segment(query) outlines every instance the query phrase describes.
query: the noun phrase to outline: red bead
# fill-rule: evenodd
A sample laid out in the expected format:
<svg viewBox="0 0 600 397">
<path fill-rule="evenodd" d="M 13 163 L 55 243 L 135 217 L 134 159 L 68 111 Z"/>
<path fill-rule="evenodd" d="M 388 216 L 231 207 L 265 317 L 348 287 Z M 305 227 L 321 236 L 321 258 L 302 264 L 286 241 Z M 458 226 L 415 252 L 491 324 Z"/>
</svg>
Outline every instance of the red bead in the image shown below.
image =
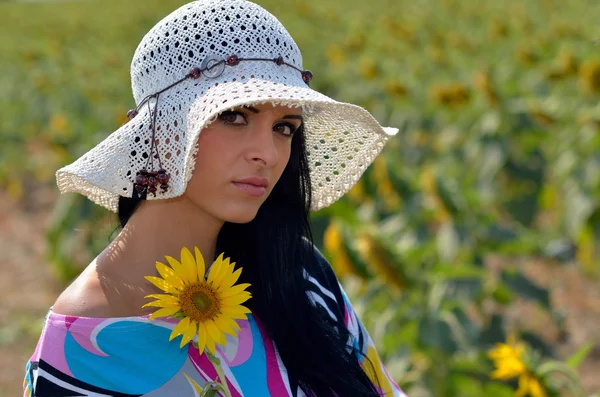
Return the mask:
<svg viewBox="0 0 600 397">
<path fill-rule="evenodd" d="M 127 112 L 127 116 L 129 120 L 133 119 L 138 113 L 137 110 L 133 109 L 132 109 Z"/>
<path fill-rule="evenodd" d="M 152 187 L 154 187 L 156 184 L 156 180 L 155 176 L 149 176 L 148 180 L 148 184 Z"/>
<path fill-rule="evenodd" d="M 169 184 L 161 184 L 160 187 L 161 188 L 163 193 L 167 191 L 169 186 L 167 185 Z"/>
<path fill-rule="evenodd" d="M 304 82 L 308 84 L 311 80 L 312 80 L 313 76 L 312 72 L 310 70 L 306 70 L 302 72 L 302 77 Z"/>
<path fill-rule="evenodd" d="M 155 186 L 150 186 L 148 190 L 148 191 L 154 195 L 154 197 L 156 197 L 156 193 L 157 189 Z"/>
<path fill-rule="evenodd" d="M 147 185 L 148 180 L 147 177 L 147 173 L 144 171 L 138 171 L 136 175 L 136 184 L 143 185 L 141 186 Z"/>
<path fill-rule="evenodd" d="M 283 57 L 279 56 L 280 57 L 275 58 L 274 61 L 277 65 L 282 66 L 280 65 L 284 64 L 284 60 Z"/>
<path fill-rule="evenodd" d="M 201 70 L 199 67 L 195 67 L 189 72 L 188 76 L 194 78 L 192 79 L 196 79 L 200 77 L 201 75 Z"/>
<path fill-rule="evenodd" d="M 227 65 L 231 66 L 235 66 L 239 64 L 240 61 L 238 56 L 236 55 L 232 55 L 228 57 L 226 61 Z"/>
<path fill-rule="evenodd" d="M 136 190 L 136 191 L 141 192 L 145 189 L 145 186 L 139 184 L 135 184 L 134 186 Z"/>
<path fill-rule="evenodd" d="M 169 176 L 164 169 L 160 169 L 162 170 L 159 170 L 157 175 L 157 179 L 160 184 L 164 184 L 168 183 L 169 179 Z"/>
</svg>

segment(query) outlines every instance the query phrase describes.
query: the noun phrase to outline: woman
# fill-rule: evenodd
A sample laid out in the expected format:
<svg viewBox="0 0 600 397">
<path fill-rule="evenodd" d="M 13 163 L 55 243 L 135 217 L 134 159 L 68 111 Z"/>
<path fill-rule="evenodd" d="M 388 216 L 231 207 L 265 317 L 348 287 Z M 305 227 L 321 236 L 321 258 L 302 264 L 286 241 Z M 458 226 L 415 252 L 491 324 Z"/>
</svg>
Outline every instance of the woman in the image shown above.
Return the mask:
<svg viewBox="0 0 600 397">
<path fill-rule="evenodd" d="M 161 20 L 144 36 L 134 55 L 131 67 L 132 87 L 137 107 L 129 112 L 130 120 L 78 160 L 56 172 L 61 193 L 76 192 L 117 213 L 123 230 L 59 297 L 48 314 L 38 345 L 26 368 L 25 396 L 193 396 L 216 375 L 205 357 L 168 339 L 173 323 L 148 321 L 153 308 L 143 308 L 146 296 L 160 291 L 144 277 L 156 274 L 155 263 L 167 256 L 177 256 L 182 247 L 198 247 L 204 258 L 214 258 L 222 252 L 244 270 L 240 280 L 251 284 L 252 297 L 247 304 L 252 313 L 246 321 L 238 320 L 241 332 L 216 350 L 232 396 L 404 396 L 382 366 L 369 335 L 357 317 L 329 264 L 313 246 L 307 214 L 333 203 L 353 186 L 396 129 L 381 127 L 366 110 L 350 104 L 340 103 L 309 88 L 312 73 L 303 69 L 300 50 L 279 21 L 258 5 L 242 0 L 202 0 L 186 4 Z"/>
</svg>

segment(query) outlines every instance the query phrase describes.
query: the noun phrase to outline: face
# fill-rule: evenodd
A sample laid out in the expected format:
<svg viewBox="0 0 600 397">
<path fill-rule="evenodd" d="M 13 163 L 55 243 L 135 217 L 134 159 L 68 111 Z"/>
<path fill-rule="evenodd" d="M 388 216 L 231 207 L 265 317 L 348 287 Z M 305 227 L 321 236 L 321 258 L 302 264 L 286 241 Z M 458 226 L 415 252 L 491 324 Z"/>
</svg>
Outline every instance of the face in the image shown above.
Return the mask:
<svg viewBox="0 0 600 397">
<path fill-rule="evenodd" d="M 235 223 L 247 223 L 253 219 L 281 176 L 289 160 L 293 135 L 302 124 L 301 109 L 265 104 L 238 108 L 223 113 L 199 134 L 195 168 L 184 195 L 188 199 L 196 206 L 218 220 Z"/>
</svg>

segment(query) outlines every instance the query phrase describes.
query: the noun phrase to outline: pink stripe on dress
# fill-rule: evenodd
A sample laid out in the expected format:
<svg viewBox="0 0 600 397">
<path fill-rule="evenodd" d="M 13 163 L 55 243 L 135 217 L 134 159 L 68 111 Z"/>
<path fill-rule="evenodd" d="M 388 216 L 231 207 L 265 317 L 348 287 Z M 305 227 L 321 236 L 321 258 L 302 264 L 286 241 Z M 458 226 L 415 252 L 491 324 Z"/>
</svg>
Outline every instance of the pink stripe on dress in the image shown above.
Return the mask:
<svg viewBox="0 0 600 397">
<path fill-rule="evenodd" d="M 192 343 L 190 343 L 188 349 L 188 355 L 192 363 L 198 372 L 205 381 L 215 381 L 218 375 L 213 365 L 205 354 L 200 355 L 198 349 L 194 347 Z M 233 397 L 244 397 L 231 382 L 228 378 L 227 383 Z M 217 356 L 219 350 L 217 347 Z M 226 379 L 228 377 L 225 375 Z M 222 354 L 221 357 L 222 360 Z"/>
<path fill-rule="evenodd" d="M 259 319 L 255 317 L 256 323 L 261 333 L 264 344 L 266 356 L 267 384 L 270 394 L 274 396 L 283 396 L 289 393 L 285 385 L 279 365 L 273 343 L 266 333 L 264 327 Z"/>
<path fill-rule="evenodd" d="M 68 330 L 64 321 L 48 321 L 45 329 L 39 340 L 38 348 L 34 354 L 37 355 L 36 359 L 32 361 L 38 361 L 39 357 L 43 357 L 43 360 L 55 368 L 66 374 L 73 376 L 67 364 L 64 350 L 65 340 Z"/>
</svg>

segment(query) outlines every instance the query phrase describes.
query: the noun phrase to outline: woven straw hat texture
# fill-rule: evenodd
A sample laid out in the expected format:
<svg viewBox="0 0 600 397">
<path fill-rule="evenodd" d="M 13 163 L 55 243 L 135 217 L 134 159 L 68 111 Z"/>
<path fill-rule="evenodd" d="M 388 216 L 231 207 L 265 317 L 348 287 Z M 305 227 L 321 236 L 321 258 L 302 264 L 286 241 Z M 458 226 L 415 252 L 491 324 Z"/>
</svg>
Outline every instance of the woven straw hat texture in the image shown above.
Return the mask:
<svg viewBox="0 0 600 397">
<path fill-rule="evenodd" d="M 176 197 L 183 194 L 194 170 L 197 137 L 223 111 L 242 105 L 269 103 L 302 108 L 312 184 L 312 210 L 318 210 L 332 204 L 351 188 L 382 149 L 389 137 L 397 133 L 396 128 L 383 128 L 363 107 L 336 101 L 308 87 L 299 70 L 303 70 L 301 52 L 286 29 L 274 16 L 258 5 L 245 0 L 197 0 L 182 6 L 158 22 L 143 38 L 135 51 L 131 65 L 131 83 L 136 106 L 148 96 L 162 90 L 186 76 L 193 67 L 199 67 L 207 56 L 225 60 L 233 54 L 241 58 L 281 58 L 298 69 L 270 61 L 241 61 L 236 66 L 223 65 L 221 74 L 212 78 L 208 72 L 197 79 L 187 79 L 143 104 L 136 116 L 74 162 L 55 172 L 60 193 L 75 192 L 116 213 L 119 196 L 132 197 L 136 173 L 143 168 L 151 156 L 152 118 L 155 110 L 156 144 L 163 168 L 170 174 L 169 188 L 165 193 L 157 192 L 156 197 L 148 195 L 149 200 Z M 158 158 L 151 158 L 156 165 Z"/>
</svg>

